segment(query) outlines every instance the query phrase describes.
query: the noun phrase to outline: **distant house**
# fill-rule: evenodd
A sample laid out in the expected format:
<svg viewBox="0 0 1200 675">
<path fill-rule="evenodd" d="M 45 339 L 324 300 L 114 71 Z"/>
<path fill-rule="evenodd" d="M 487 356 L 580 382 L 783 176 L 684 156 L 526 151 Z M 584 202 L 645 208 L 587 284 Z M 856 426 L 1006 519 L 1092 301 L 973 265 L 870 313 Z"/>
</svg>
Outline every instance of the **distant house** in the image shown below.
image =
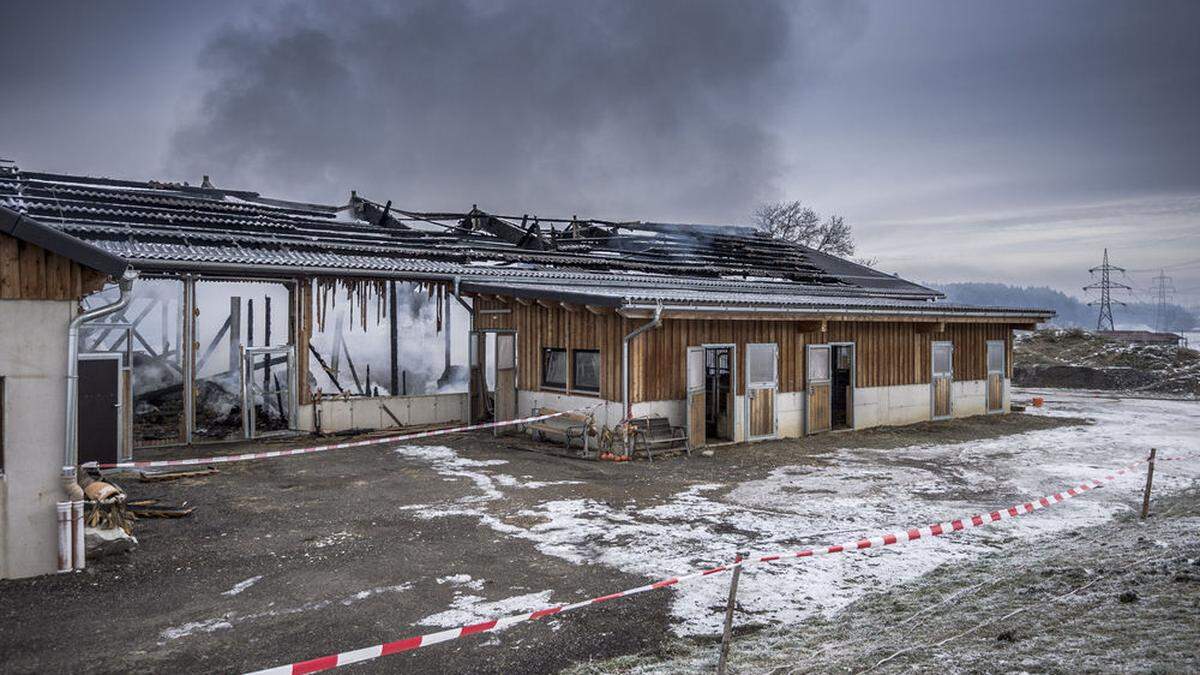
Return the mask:
<svg viewBox="0 0 1200 675">
<path fill-rule="evenodd" d="M 109 461 L 136 456 L 143 448 L 187 446 L 289 433 L 517 418 L 538 407 L 593 409 L 598 426 L 615 428 L 631 417 L 659 415 L 684 428 L 693 447 L 1008 411 L 1013 329 L 1030 329 L 1053 315 L 1050 311 L 946 303 L 940 293 L 889 274 L 741 228 L 490 214 L 475 208 L 458 212 L 414 212 L 352 194 L 345 206 L 268 199 L 255 192 L 215 188 L 207 178 L 199 186 L 0 170 L 0 206 L 22 222 L 104 257 L 107 277 L 124 265 L 139 273 L 127 308 L 82 328 L 79 350 L 88 359 L 110 356 L 120 378 L 123 406 L 92 406 L 85 417 L 96 429 L 78 449 L 80 461 Z M 60 370 L 66 353 L 64 326 L 56 326 L 46 348 Z M 7 320 L 1 351 L 28 334 Z M 84 300 L 89 308 L 112 303 L 118 295 L 113 288 Z M 62 409 L 46 410 L 44 424 L 57 427 Z"/>
</svg>

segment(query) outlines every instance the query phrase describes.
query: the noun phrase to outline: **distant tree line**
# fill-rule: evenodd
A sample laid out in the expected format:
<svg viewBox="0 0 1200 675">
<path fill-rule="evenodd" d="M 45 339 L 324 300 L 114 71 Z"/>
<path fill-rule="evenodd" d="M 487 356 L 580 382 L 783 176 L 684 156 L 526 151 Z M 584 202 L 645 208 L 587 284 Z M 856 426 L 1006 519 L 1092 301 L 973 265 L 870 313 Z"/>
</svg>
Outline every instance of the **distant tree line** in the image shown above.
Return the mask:
<svg viewBox="0 0 1200 675">
<path fill-rule="evenodd" d="M 1085 302 L 1048 287 L 1022 287 L 996 283 L 960 282 L 962 283 L 925 284 L 946 294 L 948 301 L 970 304 L 1016 307 L 1034 307 L 1054 310 L 1057 316 L 1049 323 L 1061 327 L 1081 327 L 1091 329 L 1095 327 L 1098 309 L 1087 306 Z M 1114 305 L 1113 310 L 1115 321 L 1118 329 L 1154 329 L 1157 306 L 1152 303 L 1130 303 L 1125 306 Z M 1200 321 L 1195 314 L 1180 305 L 1169 305 L 1167 309 L 1168 331 L 1191 331 L 1200 326 Z"/>
</svg>

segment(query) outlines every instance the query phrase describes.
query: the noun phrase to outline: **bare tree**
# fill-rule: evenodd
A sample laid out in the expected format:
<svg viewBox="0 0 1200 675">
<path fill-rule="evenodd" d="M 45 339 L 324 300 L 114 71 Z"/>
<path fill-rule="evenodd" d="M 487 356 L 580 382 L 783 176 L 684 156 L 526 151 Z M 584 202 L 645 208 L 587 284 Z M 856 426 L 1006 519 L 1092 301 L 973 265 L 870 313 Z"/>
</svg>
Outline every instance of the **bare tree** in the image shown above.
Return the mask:
<svg viewBox="0 0 1200 675">
<path fill-rule="evenodd" d="M 798 201 L 766 203 L 756 209 L 752 216 L 756 229 L 776 239 L 799 244 L 822 252 L 849 259 L 854 255 L 856 248 L 851 228 L 841 216 L 831 215 L 823 221 L 815 211 Z"/>
</svg>

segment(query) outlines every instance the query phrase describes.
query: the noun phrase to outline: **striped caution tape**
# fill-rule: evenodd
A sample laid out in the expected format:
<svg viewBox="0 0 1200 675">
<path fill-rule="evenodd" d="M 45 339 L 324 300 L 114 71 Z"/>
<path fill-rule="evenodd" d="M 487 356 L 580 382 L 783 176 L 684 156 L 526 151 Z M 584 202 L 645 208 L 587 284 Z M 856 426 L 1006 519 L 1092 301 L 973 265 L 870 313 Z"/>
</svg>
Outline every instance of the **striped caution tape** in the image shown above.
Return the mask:
<svg viewBox="0 0 1200 675">
<path fill-rule="evenodd" d="M 391 436 L 302 448 L 197 458 L 162 460 L 132 461 L 113 463 L 103 463 L 89 462 L 81 466 L 105 469 L 122 469 L 206 465 L 302 455 L 351 448 L 413 440 L 469 431 L 495 428 L 530 423 L 574 413 L 589 412 L 596 407 L 558 412 L 505 421 L 484 423 Z"/>
<path fill-rule="evenodd" d="M 741 567 L 775 562 L 783 560 L 857 551 L 904 543 L 983 526 L 1036 511 L 1086 493 L 1118 479 L 1150 459 L 1146 458 L 1122 467 L 1104 477 L 1038 499 L 991 512 L 874 537 L 859 539 L 841 544 L 789 552 L 747 557 L 743 560 L 681 576 L 668 578 L 646 585 L 570 604 L 554 606 L 527 613 L 477 623 L 257 671 L 249 675 L 301 675 L 413 650 L 476 634 L 500 630 L 522 622 L 533 621 L 565 612 L 713 576 Z M 1179 460 L 1183 457 L 1158 457 L 1156 461 Z"/>
</svg>

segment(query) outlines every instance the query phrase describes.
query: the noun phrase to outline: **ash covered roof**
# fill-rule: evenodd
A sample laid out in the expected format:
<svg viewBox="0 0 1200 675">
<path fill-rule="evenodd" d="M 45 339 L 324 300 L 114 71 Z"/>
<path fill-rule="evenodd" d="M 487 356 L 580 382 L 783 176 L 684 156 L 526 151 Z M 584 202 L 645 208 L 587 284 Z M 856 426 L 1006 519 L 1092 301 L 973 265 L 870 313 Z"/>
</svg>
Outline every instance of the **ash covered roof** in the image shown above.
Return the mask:
<svg viewBox="0 0 1200 675">
<path fill-rule="evenodd" d="M 122 258 L 142 271 L 177 270 L 271 273 L 289 269 L 313 273 L 403 277 L 407 274 L 458 275 L 467 278 L 494 278 L 499 276 L 592 277 L 598 275 L 630 284 L 698 282 L 698 287 L 785 284 L 927 299 L 937 297 L 937 292 L 898 278 L 800 246 L 771 239 L 748 228 L 598 220 L 503 217 L 473 209 L 458 213 L 416 213 L 354 196 L 344 207 L 269 199 L 255 192 L 179 184 L 9 170 L 0 170 L 0 205 Z"/>
</svg>

